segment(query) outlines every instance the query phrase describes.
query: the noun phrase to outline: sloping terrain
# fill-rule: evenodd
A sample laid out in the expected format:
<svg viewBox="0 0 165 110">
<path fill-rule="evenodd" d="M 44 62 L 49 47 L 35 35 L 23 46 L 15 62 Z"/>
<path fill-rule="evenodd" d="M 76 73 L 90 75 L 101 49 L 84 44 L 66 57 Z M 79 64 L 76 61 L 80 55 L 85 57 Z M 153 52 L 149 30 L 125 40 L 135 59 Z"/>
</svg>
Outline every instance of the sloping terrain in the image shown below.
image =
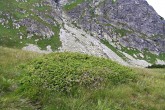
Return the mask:
<svg viewBox="0 0 165 110">
<path fill-rule="evenodd" d="M 59 24 L 55 17 L 58 13 L 57 11 L 53 11 L 54 6 L 56 6 L 55 2 L 51 1 L 37 0 L 4 0 L 6 1 L 1 0 L 0 3 L 0 31 L 1 29 L 0 35 L 1 39 L 0 40 L 0 45 L 3 46 L 15 48 L 22 48 L 27 45 L 32 44 L 36 45 L 42 49 L 47 49 L 48 47 L 52 47 L 49 49 L 56 50 L 61 46 L 61 43 L 59 37 L 59 33 L 60 29 Z"/>
<path fill-rule="evenodd" d="M 3 110 L 9 109 L 16 110 L 33 110 L 37 109 L 48 110 L 91 110 L 95 109 L 96 110 L 129 110 L 127 109 L 136 110 L 142 109 L 149 110 L 153 109 L 156 110 L 165 110 L 165 78 L 165 69 L 149 69 L 129 68 L 118 64 L 110 60 L 95 57 L 76 53 L 56 53 L 47 55 L 24 51 L 0 47 L 0 109 Z"/>
<path fill-rule="evenodd" d="M 98 0 L 90 1 L 80 0 L 76 0 L 73 2 L 68 2 L 64 7 L 68 16 L 72 17 L 71 18 L 70 20 L 75 24 L 79 24 L 79 26 L 90 33 L 94 36 L 100 39 L 105 44 L 112 49 L 114 46 L 116 53 L 117 53 L 121 55 L 123 51 L 125 55 L 122 55 L 127 57 L 126 53 L 132 56 L 136 59 L 140 59 L 145 60 L 150 63 L 156 63 L 157 59 L 156 58 L 163 60 L 164 60 L 165 40 L 165 29 L 164 31 L 165 22 L 163 18 L 159 16 L 151 6 L 149 6 L 147 2 L 143 0 L 115 0 L 117 1 L 109 0 L 104 0 L 96 1 Z"/>
<path fill-rule="evenodd" d="M 145 0 L 0 0 L 0 110 L 165 110 L 165 72 L 164 65 L 153 65 L 149 68 L 159 67 L 157 69 L 138 68 L 134 66 L 146 67 L 152 64 L 165 64 L 165 22 Z"/>
<path fill-rule="evenodd" d="M 163 18 L 158 15 L 151 6 L 148 5 L 146 1 L 142 0 L 99 0 L 101 1 L 93 0 L 39 0 L 6 0 L 4 1 L 0 0 L 0 45 L 6 47 L 17 48 L 25 50 L 36 51 L 42 53 L 49 53 L 55 51 L 68 51 L 86 53 L 92 55 L 104 57 L 109 58 L 118 62 L 124 65 L 129 65 L 146 67 L 147 66 L 155 63 L 164 64 L 165 57 L 164 22 Z"/>
</svg>

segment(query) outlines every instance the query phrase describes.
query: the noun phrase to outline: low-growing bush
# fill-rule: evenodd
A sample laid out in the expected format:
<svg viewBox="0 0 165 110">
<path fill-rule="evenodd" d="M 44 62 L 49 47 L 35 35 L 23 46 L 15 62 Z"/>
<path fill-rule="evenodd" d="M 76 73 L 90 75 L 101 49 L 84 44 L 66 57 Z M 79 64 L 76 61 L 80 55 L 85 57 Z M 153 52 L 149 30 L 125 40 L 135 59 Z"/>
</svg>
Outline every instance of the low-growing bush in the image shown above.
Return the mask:
<svg viewBox="0 0 165 110">
<path fill-rule="evenodd" d="M 130 82 L 131 81 L 136 80 L 136 76 L 131 69 L 127 68 L 129 67 L 122 66 L 113 61 L 102 58 L 92 57 L 94 56 L 85 55 L 77 53 L 54 53 L 52 54 L 46 55 L 29 62 L 29 63 L 20 66 L 20 67 L 22 71 L 21 73 L 19 82 L 20 86 L 19 91 L 23 92 L 26 95 L 31 98 L 36 98 L 39 96 L 43 96 L 48 92 L 52 91 L 57 92 L 67 93 L 71 93 L 79 88 L 85 88 L 89 89 L 102 88 L 106 83 L 107 82 L 116 85 Z"/>
<path fill-rule="evenodd" d="M 146 67 L 149 68 L 165 68 L 165 65 L 157 64 L 153 64 L 153 65 Z"/>
</svg>

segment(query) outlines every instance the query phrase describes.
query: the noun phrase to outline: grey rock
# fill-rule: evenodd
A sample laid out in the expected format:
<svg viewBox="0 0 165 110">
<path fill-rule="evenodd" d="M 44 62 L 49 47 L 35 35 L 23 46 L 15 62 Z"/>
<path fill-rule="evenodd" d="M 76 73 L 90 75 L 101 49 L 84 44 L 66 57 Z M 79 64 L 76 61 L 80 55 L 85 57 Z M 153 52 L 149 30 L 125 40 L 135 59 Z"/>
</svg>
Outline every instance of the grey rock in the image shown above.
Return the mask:
<svg viewBox="0 0 165 110">
<path fill-rule="evenodd" d="M 34 34 L 38 36 L 40 36 L 44 38 L 49 38 L 54 35 L 54 32 L 48 27 L 32 19 L 28 18 L 24 19 L 22 19 L 19 23 L 19 25 L 24 26 L 27 28 L 27 33 L 30 35 Z"/>
<path fill-rule="evenodd" d="M 104 32 L 109 35 L 109 37 L 117 39 L 116 38 L 116 34 L 118 40 L 115 41 L 120 41 L 120 44 L 126 47 L 133 47 L 139 50 L 143 50 L 146 49 L 153 52 L 158 54 L 164 52 L 165 27 L 165 22 L 156 12 L 146 1 L 147 0 L 118 0 L 114 3 L 110 0 L 105 0 L 96 5 L 95 2 L 91 2 L 87 1 L 80 4 L 73 9 L 68 11 L 67 13 L 71 18 L 74 22 L 76 20 L 81 26 L 84 29 L 88 31 L 94 33 L 92 32 L 97 33 L 99 38 L 105 38 L 102 33 Z M 96 10 L 99 10 L 99 15 L 94 14 Z M 158 36 L 153 41 L 152 37 L 154 36 Z M 163 36 L 161 40 L 159 36 Z M 126 31 L 124 32 L 119 32 L 121 31 Z M 125 36 L 127 37 L 123 37 L 123 35 Z"/>
</svg>

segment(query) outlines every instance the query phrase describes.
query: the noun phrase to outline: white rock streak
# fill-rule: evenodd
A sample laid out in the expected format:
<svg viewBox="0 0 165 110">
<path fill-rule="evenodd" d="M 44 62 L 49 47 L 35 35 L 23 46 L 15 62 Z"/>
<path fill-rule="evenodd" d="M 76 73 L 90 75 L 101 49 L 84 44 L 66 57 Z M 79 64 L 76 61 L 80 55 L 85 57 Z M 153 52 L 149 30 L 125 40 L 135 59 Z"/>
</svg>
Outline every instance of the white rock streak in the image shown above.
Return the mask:
<svg viewBox="0 0 165 110">
<path fill-rule="evenodd" d="M 133 58 L 132 56 L 124 52 L 121 52 L 129 59 L 127 60 L 129 64 L 133 66 L 144 67 L 150 66 L 151 64 L 144 60 L 141 60 Z"/>
<path fill-rule="evenodd" d="M 61 28 L 60 33 L 60 39 L 62 43 L 62 47 L 60 49 L 61 52 L 67 51 L 76 52 L 87 53 L 85 54 L 93 55 L 101 57 L 106 57 L 118 62 L 124 65 L 128 65 L 127 63 L 114 52 L 107 47 L 98 40 L 92 36 L 81 29 L 76 28 L 71 24 L 66 24 L 69 22 L 64 22 L 64 28 Z"/>
<path fill-rule="evenodd" d="M 157 58 L 156 64 L 158 64 L 165 65 L 165 61 L 158 59 Z"/>
<path fill-rule="evenodd" d="M 22 50 L 31 51 L 41 53 L 46 53 L 47 54 L 52 52 L 51 48 L 52 47 L 48 45 L 47 48 L 47 50 L 41 50 L 38 46 L 33 44 L 29 44 L 28 46 L 22 48 Z"/>
</svg>

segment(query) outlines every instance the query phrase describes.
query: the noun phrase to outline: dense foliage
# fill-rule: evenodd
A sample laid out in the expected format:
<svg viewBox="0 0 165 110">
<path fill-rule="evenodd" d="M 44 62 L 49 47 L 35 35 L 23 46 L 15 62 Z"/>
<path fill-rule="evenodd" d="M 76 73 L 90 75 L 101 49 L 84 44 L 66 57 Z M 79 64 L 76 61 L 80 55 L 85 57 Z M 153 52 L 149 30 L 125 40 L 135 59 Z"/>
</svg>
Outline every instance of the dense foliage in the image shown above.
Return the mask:
<svg viewBox="0 0 165 110">
<path fill-rule="evenodd" d="M 30 62 L 25 65 L 21 65 L 21 69 L 23 69 L 22 74 L 21 72 L 20 84 L 21 90 L 26 94 L 34 98 L 38 95 L 42 95 L 48 92 L 49 91 L 54 91 L 58 92 L 71 93 L 77 91 L 78 88 L 84 88 L 84 87 L 88 89 L 103 88 L 107 82 L 116 85 L 131 82 L 129 81 L 134 81 L 136 80 L 136 76 L 131 69 L 127 68 L 129 67 L 122 66 L 110 60 L 109 60 L 102 58 L 98 58 L 86 55 L 84 55 L 76 53 L 56 53 L 54 54 L 46 55 L 46 56 L 39 58 L 36 59 Z"/>
</svg>

